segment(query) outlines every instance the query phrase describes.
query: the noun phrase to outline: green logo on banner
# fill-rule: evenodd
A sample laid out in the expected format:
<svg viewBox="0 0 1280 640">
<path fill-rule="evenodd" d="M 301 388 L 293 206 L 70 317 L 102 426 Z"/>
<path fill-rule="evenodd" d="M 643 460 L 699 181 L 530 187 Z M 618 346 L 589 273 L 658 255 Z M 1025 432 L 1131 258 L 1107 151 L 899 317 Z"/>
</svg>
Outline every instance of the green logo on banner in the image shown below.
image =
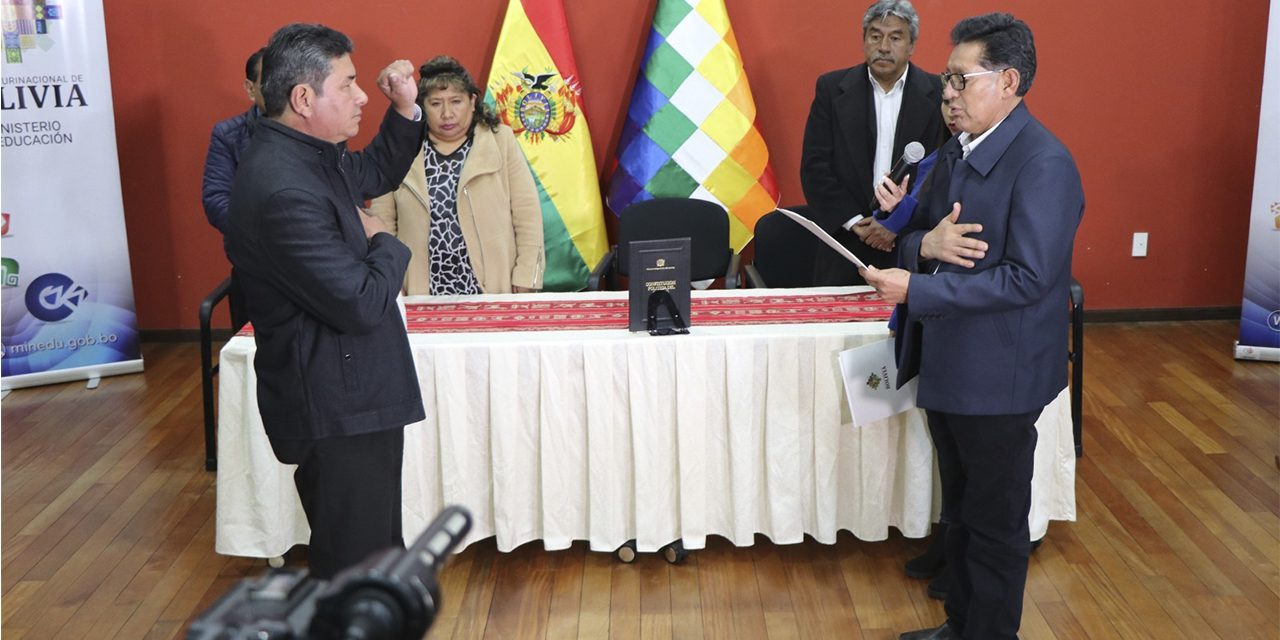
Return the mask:
<svg viewBox="0 0 1280 640">
<path fill-rule="evenodd" d="M 0 264 L 2 264 L 2 276 L 0 276 L 0 280 L 2 280 L 3 287 L 15 287 L 19 286 L 19 263 L 15 260 L 7 258 L 0 258 Z"/>
</svg>

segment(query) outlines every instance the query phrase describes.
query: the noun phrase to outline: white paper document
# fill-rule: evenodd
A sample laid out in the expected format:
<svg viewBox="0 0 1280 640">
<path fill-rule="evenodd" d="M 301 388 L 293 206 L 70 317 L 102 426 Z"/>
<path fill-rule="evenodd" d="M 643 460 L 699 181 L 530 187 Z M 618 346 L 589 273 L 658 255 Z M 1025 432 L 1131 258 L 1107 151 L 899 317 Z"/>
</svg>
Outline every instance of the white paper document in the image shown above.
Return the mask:
<svg viewBox="0 0 1280 640">
<path fill-rule="evenodd" d="M 826 244 L 834 249 L 848 260 L 863 269 L 868 268 L 859 258 L 827 233 L 822 228 L 812 221 L 792 211 L 782 208 L 776 209 L 803 226 Z"/>
<path fill-rule="evenodd" d="M 853 424 L 861 426 L 916 408 L 916 378 L 912 379 L 900 388 L 896 387 L 897 369 L 892 338 L 841 352 L 839 358 L 842 376 Z"/>
</svg>

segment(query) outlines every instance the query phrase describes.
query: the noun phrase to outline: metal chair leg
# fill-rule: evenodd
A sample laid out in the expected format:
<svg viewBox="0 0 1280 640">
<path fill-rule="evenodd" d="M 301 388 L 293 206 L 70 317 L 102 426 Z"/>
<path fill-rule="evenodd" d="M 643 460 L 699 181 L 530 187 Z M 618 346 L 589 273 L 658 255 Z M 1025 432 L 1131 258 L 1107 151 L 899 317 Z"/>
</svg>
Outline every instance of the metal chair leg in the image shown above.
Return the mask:
<svg viewBox="0 0 1280 640">
<path fill-rule="evenodd" d="M 232 282 L 229 276 L 203 299 L 199 309 L 202 387 L 203 401 L 203 415 L 206 455 L 205 466 L 207 471 L 216 471 L 217 466 L 216 453 L 214 400 L 213 389 L 213 379 L 218 371 L 218 366 L 213 364 L 211 318 L 213 310 L 222 299 L 226 298 Z"/>
<path fill-rule="evenodd" d="M 1082 404 L 1083 382 L 1083 308 L 1084 300 L 1082 286 L 1073 276 L 1070 284 L 1071 300 L 1071 317 L 1072 331 L 1070 359 L 1072 366 L 1071 397 L 1071 411 L 1076 457 L 1081 457 L 1083 453 L 1082 444 Z"/>
</svg>

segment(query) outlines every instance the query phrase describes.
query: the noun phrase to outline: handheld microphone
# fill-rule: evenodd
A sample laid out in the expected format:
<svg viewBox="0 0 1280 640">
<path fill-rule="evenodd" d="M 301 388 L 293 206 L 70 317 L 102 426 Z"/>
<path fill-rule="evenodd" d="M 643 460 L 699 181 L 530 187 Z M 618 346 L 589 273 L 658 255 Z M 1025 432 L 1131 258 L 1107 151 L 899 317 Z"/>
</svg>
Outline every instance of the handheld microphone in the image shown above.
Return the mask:
<svg viewBox="0 0 1280 640">
<path fill-rule="evenodd" d="M 911 142 L 906 145 L 903 155 L 893 167 L 887 179 L 895 184 L 899 183 L 915 165 L 925 157 L 925 151 L 923 145 L 918 142 Z M 879 200 L 873 196 L 867 210 L 874 211 L 879 208 Z M 880 179 L 873 184 L 877 187 L 880 183 Z"/>
</svg>

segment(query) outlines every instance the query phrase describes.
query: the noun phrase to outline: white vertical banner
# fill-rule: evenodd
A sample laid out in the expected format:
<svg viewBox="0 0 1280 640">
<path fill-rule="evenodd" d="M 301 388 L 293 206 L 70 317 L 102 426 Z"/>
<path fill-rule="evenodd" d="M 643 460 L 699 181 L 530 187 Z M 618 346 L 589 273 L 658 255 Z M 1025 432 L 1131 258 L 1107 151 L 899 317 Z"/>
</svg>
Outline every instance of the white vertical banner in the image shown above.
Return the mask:
<svg viewBox="0 0 1280 640">
<path fill-rule="evenodd" d="M 5 53 L 0 97 L 2 172 L 0 176 L 0 208 L 3 212 L 3 237 L 0 248 L 3 257 L 2 322 L 2 386 L 6 389 L 140 371 L 142 367 L 124 221 L 102 0 L 0 0 L 0 25 Z"/>
<path fill-rule="evenodd" d="M 1235 350 L 1235 358 L 1280 361 L 1280 178 L 1280 115 L 1280 2 L 1272 0 L 1270 8 L 1253 193 L 1240 334 Z"/>
</svg>

